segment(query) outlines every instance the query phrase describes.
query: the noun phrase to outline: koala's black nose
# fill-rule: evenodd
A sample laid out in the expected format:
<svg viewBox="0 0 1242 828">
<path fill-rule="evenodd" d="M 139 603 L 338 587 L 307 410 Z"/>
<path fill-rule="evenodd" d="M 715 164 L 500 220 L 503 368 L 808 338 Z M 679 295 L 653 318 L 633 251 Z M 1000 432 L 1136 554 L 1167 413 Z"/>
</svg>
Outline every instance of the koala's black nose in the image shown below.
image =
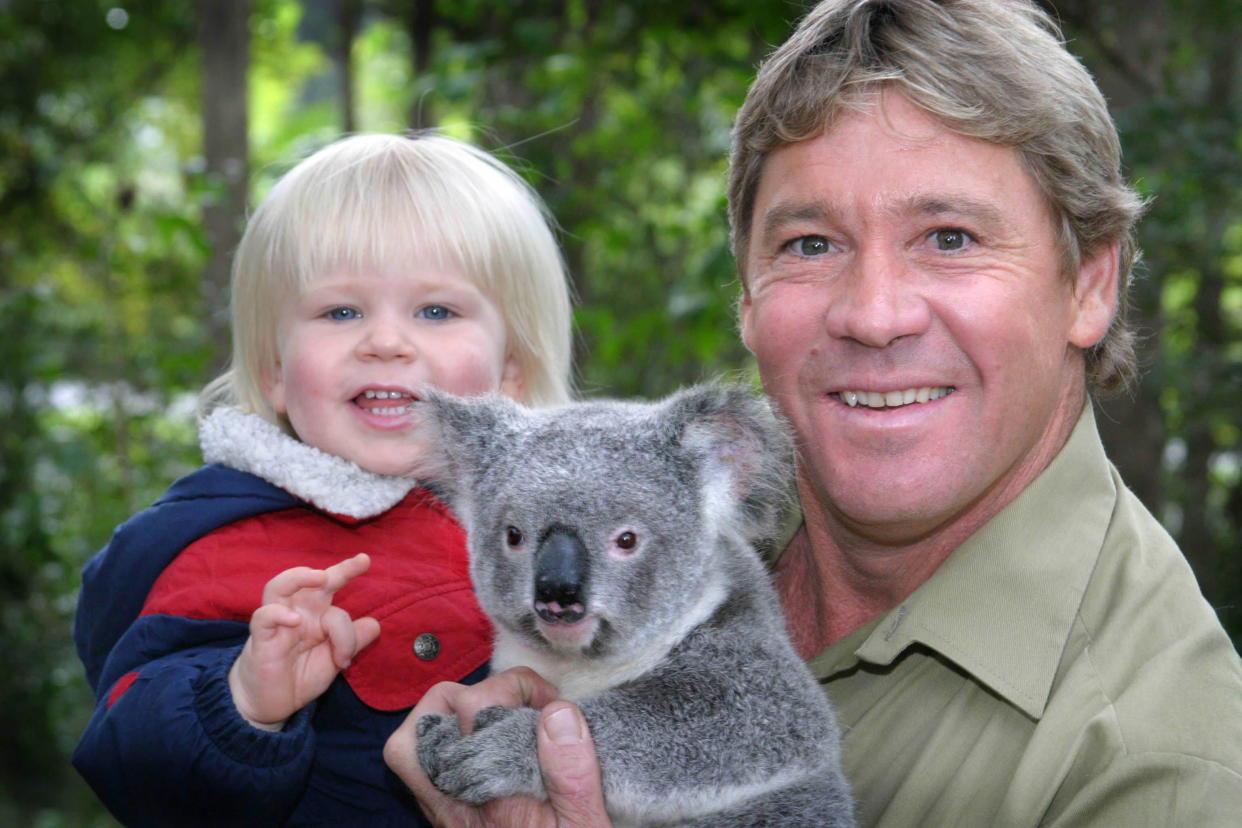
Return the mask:
<svg viewBox="0 0 1242 828">
<path fill-rule="evenodd" d="M 534 566 L 534 608 L 543 620 L 550 623 L 573 623 L 585 617 L 585 602 L 589 568 L 588 553 L 577 534 L 567 528 L 555 527 L 542 538 L 536 552 Z"/>
</svg>

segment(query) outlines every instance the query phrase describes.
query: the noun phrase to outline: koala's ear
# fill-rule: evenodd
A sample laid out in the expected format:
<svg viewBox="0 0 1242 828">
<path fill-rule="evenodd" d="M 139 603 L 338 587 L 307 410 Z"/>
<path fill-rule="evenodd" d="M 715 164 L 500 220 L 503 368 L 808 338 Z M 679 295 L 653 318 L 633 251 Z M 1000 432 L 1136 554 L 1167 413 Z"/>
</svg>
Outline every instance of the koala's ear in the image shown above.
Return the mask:
<svg viewBox="0 0 1242 828">
<path fill-rule="evenodd" d="M 669 398 L 662 413 L 669 438 L 686 450 L 703 459 L 703 479 L 708 491 L 710 509 L 730 511 L 740 522 L 742 530 L 753 542 L 763 545 L 774 540 L 795 501 L 795 485 L 793 444 L 787 424 L 775 414 L 765 399 L 740 384 L 710 383 L 689 388 Z"/>
<path fill-rule="evenodd" d="M 467 484 L 496 456 L 505 436 L 512 432 L 520 414 L 517 404 L 505 397 L 494 395 L 467 398 L 428 388 L 420 392 L 416 438 L 426 449 L 427 464 L 418 470 L 419 476 L 456 490 Z"/>
</svg>

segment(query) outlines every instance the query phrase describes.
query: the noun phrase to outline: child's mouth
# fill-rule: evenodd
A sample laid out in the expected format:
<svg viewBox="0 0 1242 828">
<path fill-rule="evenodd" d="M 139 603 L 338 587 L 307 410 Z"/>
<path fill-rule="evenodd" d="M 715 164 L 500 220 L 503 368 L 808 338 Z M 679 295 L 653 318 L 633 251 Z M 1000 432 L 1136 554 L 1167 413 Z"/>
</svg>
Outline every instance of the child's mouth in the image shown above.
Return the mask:
<svg viewBox="0 0 1242 828">
<path fill-rule="evenodd" d="M 416 397 L 407 392 L 396 390 L 368 389 L 353 399 L 354 404 L 371 414 L 379 416 L 401 416 L 410 412 L 413 403 L 417 401 Z"/>
</svg>

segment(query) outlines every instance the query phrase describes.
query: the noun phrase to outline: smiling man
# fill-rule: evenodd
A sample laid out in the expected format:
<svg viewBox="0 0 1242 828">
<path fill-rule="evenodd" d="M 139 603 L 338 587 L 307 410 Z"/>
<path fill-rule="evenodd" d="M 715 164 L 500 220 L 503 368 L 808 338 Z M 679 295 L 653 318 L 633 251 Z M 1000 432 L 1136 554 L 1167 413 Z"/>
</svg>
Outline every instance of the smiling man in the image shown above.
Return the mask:
<svg viewBox="0 0 1242 828">
<path fill-rule="evenodd" d="M 1140 202 L 1121 175 L 1119 142 L 1103 98 L 1085 69 L 1065 50 L 1051 21 L 1029 0 L 825 0 L 765 62 L 735 122 L 729 198 L 733 245 L 741 276 L 741 328 L 767 391 L 796 431 L 802 524 L 774 565 L 777 584 L 795 641 L 836 707 L 861 826 L 1227 826 L 1242 814 L 1242 664 L 1173 540 L 1125 486 L 1103 453 L 1090 395 L 1123 387 L 1135 374 L 1132 338 L 1123 317 Z M 586 729 L 570 706 L 548 706 L 573 732 L 562 742 L 541 729 L 540 756 L 553 801 L 539 824 L 602 826 L 606 820 Z M 436 701 L 439 713 L 539 697 L 528 690 Z M 478 824 L 525 825 L 524 803 L 496 801 Z"/>
<path fill-rule="evenodd" d="M 1118 140 L 1101 95 L 1040 10 L 1021 0 L 826 0 L 764 64 L 737 119 L 731 163 L 730 216 L 742 283 L 741 328 L 767 390 L 797 434 L 803 524 L 775 565 L 777 582 L 796 642 L 837 707 L 862 825 L 1227 825 L 1242 811 L 1242 665 L 1173 541 L 1123 484 L 1102 452 L 1089 394 L 1124 385 L 1135 369 L 1122 310 L 1134 253 L 1132 230 L 1141 204 L 1121 176 Z"/>
</svg>

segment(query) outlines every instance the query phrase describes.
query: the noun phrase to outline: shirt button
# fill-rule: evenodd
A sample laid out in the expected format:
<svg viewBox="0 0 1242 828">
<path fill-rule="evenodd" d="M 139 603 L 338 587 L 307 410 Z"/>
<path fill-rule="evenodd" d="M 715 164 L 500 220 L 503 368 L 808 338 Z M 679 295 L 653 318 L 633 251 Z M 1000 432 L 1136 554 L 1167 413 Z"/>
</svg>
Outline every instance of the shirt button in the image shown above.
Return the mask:
<svg viewBox="0 0 1242 828">
<path fill-rule="evenodd" d="M 441 647 L 440 641 L 434 634 L 428 633 L 423 633 L 416 637 L 413 646 L 413 651 L 418 658 L 424 661 L 430 661 L 434 659 L 439 655 Z"/>
</svg>

